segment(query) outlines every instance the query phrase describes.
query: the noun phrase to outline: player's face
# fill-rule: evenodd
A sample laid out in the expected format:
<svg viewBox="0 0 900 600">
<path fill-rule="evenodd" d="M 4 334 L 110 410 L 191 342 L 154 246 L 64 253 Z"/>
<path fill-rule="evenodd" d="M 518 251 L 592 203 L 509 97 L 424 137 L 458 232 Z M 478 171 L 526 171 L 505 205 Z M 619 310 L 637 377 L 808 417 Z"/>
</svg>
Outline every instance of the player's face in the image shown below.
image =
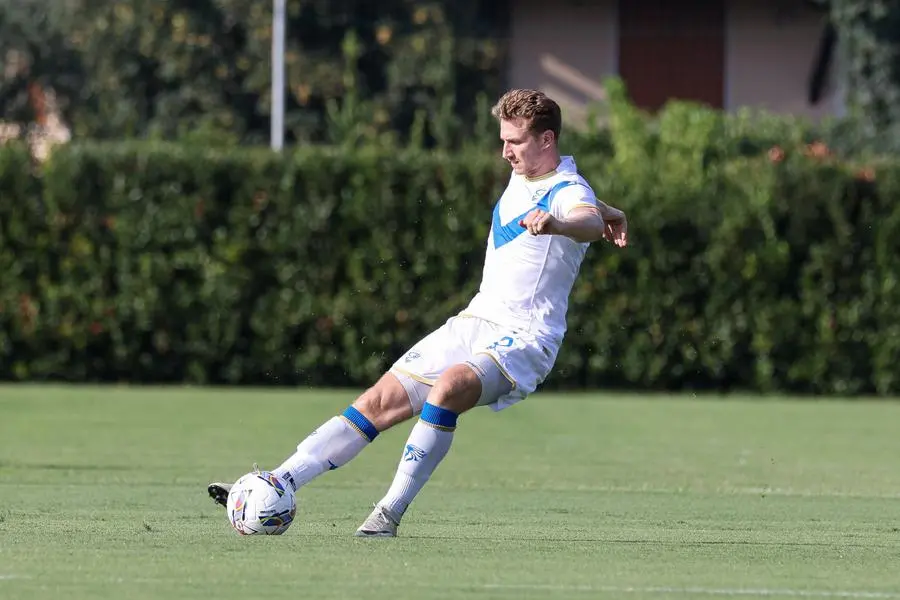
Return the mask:
<svg viewBox="0 0 900 600">
<path fill-rule="evenodd" d="M 547 144 L 543 137 L 530 131 L 528 127 L 528 122 L 522 119 L 500 121 L 500 136 L 503 143 L 502 150 L 502 155 L 511 165 L 515 173 L 529 175 L 540 169 L 545 160 Z"/>
</svg>

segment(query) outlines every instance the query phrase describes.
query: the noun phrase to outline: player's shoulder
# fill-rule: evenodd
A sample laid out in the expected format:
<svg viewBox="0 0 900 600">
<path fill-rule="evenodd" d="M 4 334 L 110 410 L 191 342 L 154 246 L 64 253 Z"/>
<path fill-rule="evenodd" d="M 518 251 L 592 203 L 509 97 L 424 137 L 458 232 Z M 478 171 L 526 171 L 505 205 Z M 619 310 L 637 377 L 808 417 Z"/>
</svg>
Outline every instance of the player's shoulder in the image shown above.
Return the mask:
<svg viewBox="0 0 900 600">
<path fill-rule="evenodd" d="M 562 156 L 559 166 L 556 173 L 558 178 L 562 180 L 576 183 L 591 190 L 591 185 L 579 169 L 574 156 Z"/>
<path fill-rule="evenodd" d="M 579 171 L 573 157 L 564 157 L 557 172 L 556 179 L 557 194 L 567 197 L 575 197 L 594 198 L 594 190 L 587 178 Z"/>
<path fill-rule="evenodd" d="M 574 157 L 566 156 L 562 160 L 556 175 L 555 190 L 553 201 L 553 205 L 562 216 L 574 208 L 581 205 L 597 206 L 597 202 L 594 190 L 588 181 L 579 171 L 575 162 Z"/>
</svg>

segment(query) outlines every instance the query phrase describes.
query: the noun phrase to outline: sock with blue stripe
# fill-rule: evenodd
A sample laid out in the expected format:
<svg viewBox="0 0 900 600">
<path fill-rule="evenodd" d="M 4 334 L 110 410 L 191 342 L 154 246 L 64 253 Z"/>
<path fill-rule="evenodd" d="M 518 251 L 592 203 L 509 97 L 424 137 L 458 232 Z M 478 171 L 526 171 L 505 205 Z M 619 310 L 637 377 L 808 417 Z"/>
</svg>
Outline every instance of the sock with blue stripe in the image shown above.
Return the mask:
<svg viewBox="0 0 900 600">
<path fill-rule="evenodd" d="M 272 472 L 277 476 L 292 484 L 295 490 L 323 473 L 337 468 L 349 462 L 374 440 L 379 433 L 370 421 L 356 409 L 351 406 L 346 409 L 342 415 L 333 417 L 313 432 L 297 446 L 297 451 Z"/>
<path fill-rule="evenodd" d="M 415 424 L 404 448 L 394 480 L 385 496 L 378 504 L 391 510 L 397 518 L 401 517 L 415 497 L 420 491 L 450 449 L 457 422 L 458 415 L 452 411 L 432 405 L 426 402 L 417 423 Z"/>
</svg>

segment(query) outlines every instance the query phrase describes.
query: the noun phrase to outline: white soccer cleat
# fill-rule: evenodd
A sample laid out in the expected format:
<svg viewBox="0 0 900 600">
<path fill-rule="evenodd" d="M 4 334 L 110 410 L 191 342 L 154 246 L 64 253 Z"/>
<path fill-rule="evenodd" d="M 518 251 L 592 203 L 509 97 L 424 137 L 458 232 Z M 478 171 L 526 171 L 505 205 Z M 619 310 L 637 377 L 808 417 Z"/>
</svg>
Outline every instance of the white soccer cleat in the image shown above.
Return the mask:
<svg viewBox="0 0 900 600">
<path fill-rule="evenodd" d="M 366 520 L 357 530 L 355 534 L 356 537 L 396 537 L 400 520 L 399 516 L 389 509 L 383 506 L 375 505 L 375 508 Z"/>
</svg>

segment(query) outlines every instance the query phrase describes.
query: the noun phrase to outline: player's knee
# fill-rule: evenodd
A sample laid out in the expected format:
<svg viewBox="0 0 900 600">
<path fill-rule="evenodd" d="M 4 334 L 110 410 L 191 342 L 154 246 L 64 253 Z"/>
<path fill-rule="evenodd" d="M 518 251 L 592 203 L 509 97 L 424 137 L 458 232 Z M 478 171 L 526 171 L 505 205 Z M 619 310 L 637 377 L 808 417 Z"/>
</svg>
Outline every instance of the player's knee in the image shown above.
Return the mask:
<svg viewBox="0 0 900 600">
<path fill-rule="evenodd" d="M 483 354 L 477 354 L 467 361 L 448 370 L 438 382 L 429 398 L 430 403 L 461 413 L 476 406 L 489 404 L 496 401 L 514 388 L 512 381 L 490 356 Z"/>
<path fill-rule="evenodd" d="M 412 417 L 412 410 L 406 390 L 392 375 L 386 374 L 374 385 L 361 394 L 353 404 L 354 408 L 361 412 L 375 427 L 379 431 L 383 431 L 395 425 Z"/>
<path fill-rule="evenodd" d="M 480 379 L 470 367 L 464 364 L 460 364 L 449 368 L 440 376 L 428 397 L 428 403 L 453 411 L 460 414 L 476 406 L 480 397 L 482 384 Z"/>
</svg>

